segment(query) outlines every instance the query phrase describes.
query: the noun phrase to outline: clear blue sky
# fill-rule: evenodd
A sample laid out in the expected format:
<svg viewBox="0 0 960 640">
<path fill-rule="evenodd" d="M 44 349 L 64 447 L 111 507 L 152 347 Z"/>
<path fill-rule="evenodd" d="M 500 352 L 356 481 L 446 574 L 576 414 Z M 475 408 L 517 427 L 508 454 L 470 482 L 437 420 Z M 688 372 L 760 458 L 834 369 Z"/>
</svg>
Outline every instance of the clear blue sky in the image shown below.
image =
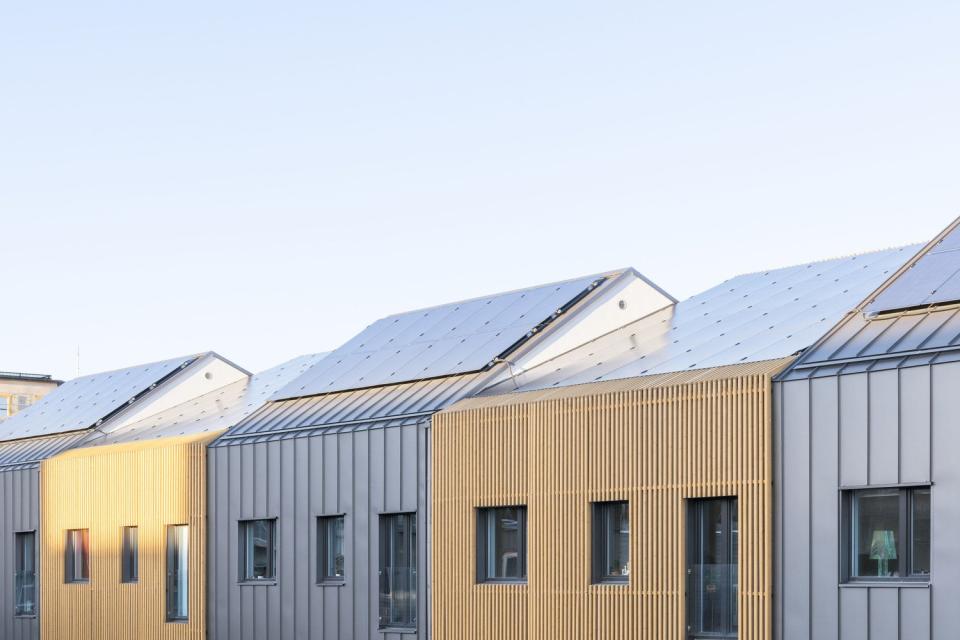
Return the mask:
<svg viewBox="0 0 960 640">
<path fill-rule="evenodd" d="M 680 298 L 734 274 L 928 239 L 960 212 L 960 5 L 952 2 L 531 2 L 81 2 L 50 1 L 0 4 L 0 208 L 4 311 L 0 323 L 0 368 L 75 376 L 78 344 L 83 374 L 211 348 L 254 370 L 301 353 L 331 349 L 373 320 L 392 312 L 631 264 Z"/>
</svg>

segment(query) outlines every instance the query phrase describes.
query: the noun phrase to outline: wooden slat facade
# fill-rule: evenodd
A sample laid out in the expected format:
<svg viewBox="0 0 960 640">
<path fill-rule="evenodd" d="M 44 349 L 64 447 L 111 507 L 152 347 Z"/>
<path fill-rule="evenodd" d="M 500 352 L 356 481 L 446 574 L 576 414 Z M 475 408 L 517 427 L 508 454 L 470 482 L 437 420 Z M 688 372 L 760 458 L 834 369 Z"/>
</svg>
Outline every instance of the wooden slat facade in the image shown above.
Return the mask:
<svg viewBox="0 0 960 640">
<path fill-rule="evenodd" d="M 686 639 L 686 503 L 691 498 L 736 496 L 739 507 L 739 637 L 748 640 L 771 639 L 772 539 L 771 376 L 783 368 L 789 359 L 694 372 L 463 401 L 434 417 L 432 457 L 433 473 L 433 627 L 435 640 L 671 639 Z M 522 585 L 476 584 L 476 511 L 477 507 L 528 505 L 528 582 Z M 630 555 L 632 571 L 628 585 L 591 585 L 591 502 L 628 499 L 630 506 Z"/>
<path fill-rule="evenodd" d="M 41 469 L 42 520 L 41 601 L 41 638 L 45 640 L 203 640 L 206 630 L 205 552 L 206 548 L 206 446 L 217 434 L 72 450 L 43 462 Z M 188 622 L 166 622 L 166 530 L 168 525 L 189 524 Z M 66 585 L 64 573 L 65 532 L 70 529 L 89 529 L 90 559 L 90 583 Z M 139 582 L 132 584 L 121 584 L 121 529 L 126 526 L 138 526 Z"/>
</svg>

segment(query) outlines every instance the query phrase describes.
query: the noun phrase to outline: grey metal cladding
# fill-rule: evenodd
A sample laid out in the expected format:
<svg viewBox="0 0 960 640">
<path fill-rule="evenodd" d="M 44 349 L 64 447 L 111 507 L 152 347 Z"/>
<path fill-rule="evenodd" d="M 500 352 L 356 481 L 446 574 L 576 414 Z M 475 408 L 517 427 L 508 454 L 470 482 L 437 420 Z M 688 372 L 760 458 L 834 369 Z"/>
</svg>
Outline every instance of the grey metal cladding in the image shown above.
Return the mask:
<svg viewBox="0 0 960 640">
<path fill-rule="evenodd" d="M 367 423 L 401 419 L 405 416 L 417 418 L 437 411 L 464 397 L 474 394 L 483 383 L 487 374 L 466 374 L 446 378 L 426 380 L 382 387 L 355 390 L 297 399 L 270 402 L 231 429 L 223 436 L 213 443 L 213 447 L 250 442 L 250 438 L 275 439 L 280 434 L 299 433 L 311 428 L 322 429 L 357 426 Z"/>
<path fill-rule="evenodd" d="M 39 640 L 40 634 L 39 617 L 15 617 L 15 594 L 13 577 L 15 573 L 14 550 L 13 540 L 16 532 L 38 531 L 40 522 L 40 488 L 39 469 L 0 470 L 0 542 L 0 575 L 5 576 L 0 582 L 0 637 L 4 640 Z"/>
<path fill-rule="evenodd" d="M 279 392 L 274 399 L 286 399 L 478 371 L 485 369 L 498 357 L 508 353 L 560 310 L 577 300 L 606 278 L 602 274 L 389 316 L 375 322 Z"/>
<path fill-rule="evenodd" d="M 960 226 L 953 229 L 936 244 L 928 250 L 907 270 L 876 297 L 865 309 L 866 314 L 880 313 L 960 301 Z"/>
<path fill-rule="evenodd" d="M 0 471 L 17 468 L 28 468 L 37 466 L 40 462 L 61 452 L 78 445 L 88 436 L 87 432 L 77 432 L 66 434 L 32 438 L 0 443 Z"/>
<path fill-rule="evenodd" d="M 235 425 L 264 405 L 275 392 L 323 358 L 327 354 L 311 354 L 292 359 L 282 364 L 220 388 L 134 423 L 112 430 L 108 424 L 103 434 L 98 431 L 91 433 L 84 446 L 101 445 L 218 431 Z"/>
<path fill-rule="evenodd" d="M 521 375 L 523 390 L 635 377 L 786 357 L 802 350 L 812 344 L 849 311 L 858 305 L 916 252 L 917 245 L 740 276 L 597 339 Z"/>
<path fill-rule="evenodd" d="M 193 355 L 133 367 L 84 376 L 68 381 L 51 392 L 38 402 L 0 423 L 0 441 L 62 433 L 90 428 L 125 405 L 160 381 L 195 361 L 198 356 Z"/>
</svg>

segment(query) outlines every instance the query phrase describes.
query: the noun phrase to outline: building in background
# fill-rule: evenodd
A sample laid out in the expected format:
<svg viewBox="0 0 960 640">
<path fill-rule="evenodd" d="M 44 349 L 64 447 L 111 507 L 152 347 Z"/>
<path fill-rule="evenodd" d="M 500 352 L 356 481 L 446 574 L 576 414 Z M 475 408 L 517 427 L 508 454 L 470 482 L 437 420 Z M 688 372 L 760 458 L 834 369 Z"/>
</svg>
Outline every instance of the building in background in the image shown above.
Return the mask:
<svg viewBox="0 0 960 640">
<path fill-rule="evenodd" d="M 778 379 L 775 391 L 777 493 L 776 498 L 777 600 L 777 640 L 927 639 L 956 637 L 960 628 L 960 544 L 960 467 L 956 459 L 960 438 L 960 223 L 955 222 L 845 318 Z"/>
<path fill-rule="evenodd" d="M 0 541 L 0 574 L 8 577 L 0 581 L 0 638 L 7 640 L 37 640 L 40 636 L 40 618 L 44 611 L 39 599 L 43 585 L 39 583 L 40 541 L 43 535 L 41 528 L 41 463 L 52 456 L 80 445 L 104 432 L 132 425 L 210 391 L 246 378 L 248 373 L 212 352 L 80 377 L 65 383 L 31 406 L 0 423 Z M 79 528 L 68 536 L 74 549 L 88 549 L 89 537 Z M 46 568 L 58 577 L 67 578 L 67 570 L 62 562 Z M 90 619 L 82 616 L 74 620 L 72 629 L 82 628 Z M 82 499 L 92 501 L 97 498 L 97 492 L 89 492 Z M 76 577 L 85 571 L 81 563 L 74 567 Z M 79 587 L 74 593 L 78 599 L 83 599 Z M 65 532 L 62 544 L 68 544 Z"/>
<path fill-rule="evenodd" d="M 208 546 L 216 550 L 217 541 L 207 541 L 206 444 L 261 406 L 274 393 L 321 359 L 322 355 L 304 356 L 251 377 L 245 375 L 233 382 L 134 422 L 107 424 L 90 434 L 81 445 L 41 463 L 42 553 L 41 626 L 43 640 L 91 640 L 105 638 L 127 638 L 141 640 L 206 639 L 207 598 L 206 583 Z M 256 554 L 251 564 L 268 563 L 270 558 Z"/>
<path fill-rule="evenodd" d="M 277 394 L 277 398 L 216 440 L 209 449 L 209 637 L 218 640 L 248 640 L 268 638 L 378 639 L 428 638 L 430 568 L 431 420 L 437 410 L 502 381 L 506 384 L 524 371 L 606 333 L 673 304 L 674 300 L 631 270 L 578 279 L 400 314 L 379 320 L 335 351 Z"/>
<path fill-rule="evenodd" d="M 62 382 L 52 379 L 51 375 L 0 371 L 0 421 L 25 409 L 56 388 Z"/>
<path fill-rule="evenodd" d="M 739 638 L 769 640 L 773 628 L 772 377 L 899 267 L 917 250 L 909 247 L 737 277 L 694 297 L 648 315 L 485 390 L 483 396 L 461 400 L 434 416 L 431 457 L 433 634 L 435 640 L 552 640 L 556 638 L 657 639 Z"/>
</svg>

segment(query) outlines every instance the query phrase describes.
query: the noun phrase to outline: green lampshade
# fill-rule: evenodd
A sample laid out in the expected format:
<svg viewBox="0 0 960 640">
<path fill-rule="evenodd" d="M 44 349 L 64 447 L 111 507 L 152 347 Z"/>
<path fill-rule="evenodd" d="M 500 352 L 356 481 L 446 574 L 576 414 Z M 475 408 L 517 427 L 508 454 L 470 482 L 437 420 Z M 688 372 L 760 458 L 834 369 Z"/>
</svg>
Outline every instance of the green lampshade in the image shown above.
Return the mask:
<svg viewBox="0 0 960 640">
<path fill-rule="evenodd" d="M 875 560 L 893 560 L 897 559 L 897 553 L 894 532 L 890 530 L 874 530 L 870 547 L 870 559 Z"/>
</svg>

